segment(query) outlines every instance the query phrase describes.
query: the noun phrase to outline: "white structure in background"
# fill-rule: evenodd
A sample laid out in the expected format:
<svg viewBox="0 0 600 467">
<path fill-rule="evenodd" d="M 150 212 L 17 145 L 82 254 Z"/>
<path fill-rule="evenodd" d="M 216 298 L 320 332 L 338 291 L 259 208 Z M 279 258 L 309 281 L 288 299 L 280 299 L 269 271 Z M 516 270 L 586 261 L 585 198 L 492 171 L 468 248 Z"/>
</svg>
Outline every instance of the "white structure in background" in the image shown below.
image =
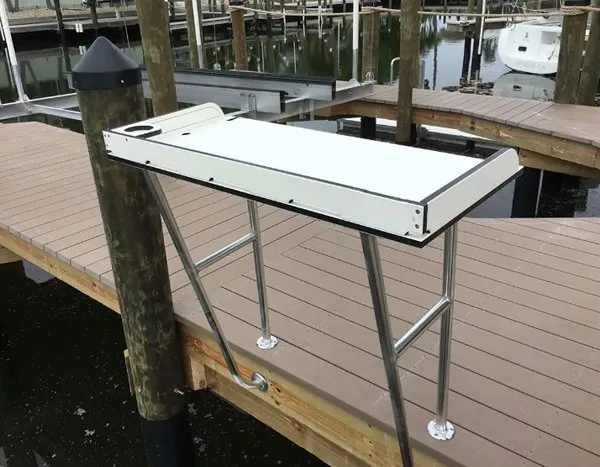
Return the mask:
<svg viewBox="0 0 600 467">
<path fill-rule="evenodd" d="M 518 24 L 514 24 L 502 30 L 499 37 L 498 50 L 499 57 L 506 66 L 517 71 L 541 75 L 551 75 L 557 72 L 558 61 L 560 46 L 560 39 L 562 28 L 562 18 L 547 19 L 543 18 L 536 19 Z M 588 29 L 586 36 L 590 33 Z"/>
</svg>

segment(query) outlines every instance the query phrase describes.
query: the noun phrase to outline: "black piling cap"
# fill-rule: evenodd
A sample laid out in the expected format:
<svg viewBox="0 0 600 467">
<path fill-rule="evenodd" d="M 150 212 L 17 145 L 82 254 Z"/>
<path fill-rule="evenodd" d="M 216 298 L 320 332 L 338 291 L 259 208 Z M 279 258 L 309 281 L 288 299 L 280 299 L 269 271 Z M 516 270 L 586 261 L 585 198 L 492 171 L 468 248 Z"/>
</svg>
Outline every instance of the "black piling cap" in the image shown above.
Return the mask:
<svg viewBox="0 0 600 467">
<path fill-rule="evenodd" d="M 229 3 L 229 5 L 234 6 L 243 6 L 245 2 L 246 4 L 247 2 L 247 0 L 230 0 Z"/>
<path fill-rule="evenodd" d="M 140 69 L 139 65 L 132 60 L 110 41 L 101 35 L 97 38 L 74 68 L 72 72 L 73 84 L 74 88 L 80 90 L 92 90 L 111 89 L 139 84 L 142 82 Z"/>
<path fill-rule="evenodd" d="M 363 0 L 362 5 L 362 6 L 367 7 L 377 7 L 381 6 L 381 0 Z"/>
</svg>

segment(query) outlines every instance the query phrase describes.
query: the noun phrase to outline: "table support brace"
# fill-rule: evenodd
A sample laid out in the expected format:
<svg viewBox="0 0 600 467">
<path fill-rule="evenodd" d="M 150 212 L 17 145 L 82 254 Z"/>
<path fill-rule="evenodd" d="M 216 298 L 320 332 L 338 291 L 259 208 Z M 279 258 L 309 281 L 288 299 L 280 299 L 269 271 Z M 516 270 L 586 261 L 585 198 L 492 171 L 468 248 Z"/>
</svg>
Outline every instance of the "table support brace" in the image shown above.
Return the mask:
<svg viewBox="0 0 600 467">
<path fill-rule="evenodd" d="M 170 234 L 198 300 L 216 339 L 231 374 L 236 383 L 247 389 L 258 389 L 265 392 L 268 388 L 267 380 L 259 373 L 252 373 L 252 381 L 246 381 L 240 373 L 232 352 L 222 330 L 210 301 L 198 274 L 198 267 L 194 262 L 186 245 L 168 201 L 156 174 L 144 169 L 144 175 L 154 198 L 158 205 L 162 217 Z"/>
<path fill-rule="evenodd" d="M 361 233 L 361 241 L 371 293 L 384 366 L 386 373 L 389 391 L 400 449 L 403 467 L 413 467 L 413 462 L 403 398 L 401 384 L 397 369 L 397 360 L 388 312 L 384 283 L 378 247 L 377 237 L 369 234 Z"/>
<path fill-rule="evenodd" d="M 454 297 L 455 267 L 457 240 L 457 224 L 447 229 L 444 235 L 443 297 L 415 323 L 401 338 L 394 342 L 389 318 L 383 277 L 378 247 L 377 238 L 369 234 L 361 233 L 361 239 L 380 343 L 394 417 L 403 466 L 412 467 L 413 463 L 402 390 L 397 368 L 397 359 L 412 344 L 441 316 L 440 345 L 437 400 L 436 418 L 428 423 L 427 429 L 431 437 L 440 440 L 450 440 L 454 434 L 454 426 L 447 420 L 449 385 L 451 335 Z"/>
<path fill-rule="evenodd" d="M 449 385 L 449 377 L 451 362 L 451 354 L 452 326 L 454 299 L 457 241 L 457 223 L 446 230 L 444 238 L 443 295 L 450 303 L 443 313 L 441 322 L 438 379 L 437 405 L 436 418 L 428 424 L 428 432 L 434 438 L 440 440 L 448 440 L 452 438 L 455 430 L 453 425 L 447 420 Z"/>
</svg>

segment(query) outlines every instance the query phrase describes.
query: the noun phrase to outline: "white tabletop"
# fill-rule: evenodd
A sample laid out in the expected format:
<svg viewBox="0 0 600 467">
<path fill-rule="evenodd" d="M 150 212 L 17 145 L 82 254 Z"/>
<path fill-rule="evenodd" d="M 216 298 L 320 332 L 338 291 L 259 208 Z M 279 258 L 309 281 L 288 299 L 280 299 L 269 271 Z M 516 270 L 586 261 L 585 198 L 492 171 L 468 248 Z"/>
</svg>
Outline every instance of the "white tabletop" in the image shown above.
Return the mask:
<svg viewBox="0 0 600 467">
<path fill-rule="evenodd" d="M 423 245 L 519 173 L 518 154 L 513 150 L 502 150 L 485 160 L 302 128 L 258 121 L 223 114 L 220 108 L 213 104 L 205 104 L 135 124 L 139 132 L 126 127 L 104 132 L 105 142 L 112 158 L 236 194 L 300 212 L 343 225 L 413 244 Z"/>
<path fill-rule="evenodd" d="M 155 137 L 156 141 L 167 140 L 169 144 L 219 156 L 240 162 L 325 181 L 398 199 L 419 202 L 455 180 L 480 163 L 479 159 L 462 156 L 449 155 L 444 153 L 385 143 L 376 143 L 370 140 L 278 124 L 271 124 L 243 118 L 237 118 L 231 121 L 220 121 L 191 130 L 189 135 L 170 133 L 167 138 Z"/>
</svg>

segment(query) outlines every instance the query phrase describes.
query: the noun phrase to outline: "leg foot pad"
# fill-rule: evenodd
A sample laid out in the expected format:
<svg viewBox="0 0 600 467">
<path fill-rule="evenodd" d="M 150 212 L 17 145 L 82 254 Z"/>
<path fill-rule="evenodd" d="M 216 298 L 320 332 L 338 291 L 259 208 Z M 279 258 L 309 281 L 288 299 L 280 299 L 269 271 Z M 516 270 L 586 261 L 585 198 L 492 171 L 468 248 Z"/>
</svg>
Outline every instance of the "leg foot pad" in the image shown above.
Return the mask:
<svg viewBox="0 0 600 467">
<path fill-rule="evenodd" d="M 257 345 L 260 349 L 267 350 L 272 349 L 277 345 L 278 341 L 276 337 L 274 336 L 270 336 L 269 338 L 265 338 L 262 336 L 257 339 Z"/>
<path fill-rule="evenodd" d="M 433 420 L 428 423 L 427 429 L 430 436 L 437 440 L 450 440 L 453 436 L 455 432 L 455 428 L 451 423 L 447 421 L 443 424 L 439 424 L 436 420 Z"/>
</svg>

